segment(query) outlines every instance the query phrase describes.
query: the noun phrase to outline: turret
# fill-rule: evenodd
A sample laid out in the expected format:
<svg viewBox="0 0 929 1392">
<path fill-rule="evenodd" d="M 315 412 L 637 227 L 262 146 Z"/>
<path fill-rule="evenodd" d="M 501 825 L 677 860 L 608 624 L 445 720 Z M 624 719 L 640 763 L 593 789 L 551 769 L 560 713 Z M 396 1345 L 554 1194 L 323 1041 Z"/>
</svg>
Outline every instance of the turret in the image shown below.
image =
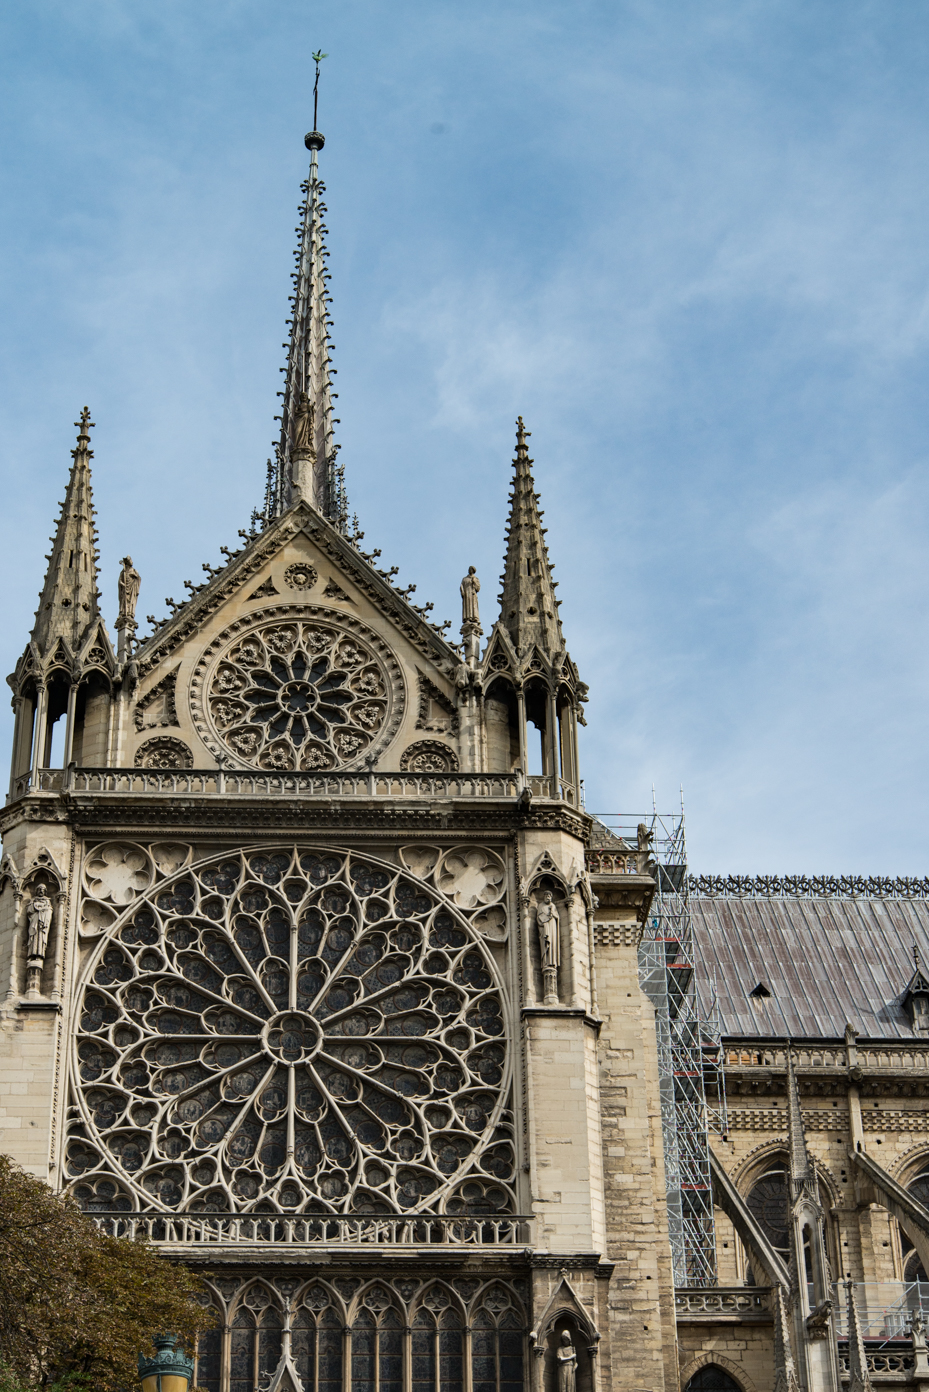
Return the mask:
<svg viewBox="0 0 929 1392">
<path fill-rule="evenodd" d="M 500 617 L 493 629 L 483 662 L 486 756 L 488 770 L 520 768 L 527 774 L 541 774 L 542 781 L 532 785 L 538 794 L 579 802 L 577 725 L 584 722 L 580 704 L 587 699 L 587 690 L 567 652 L 563 636 L 549 554 L 527 446 L 528 434 L 519 416 L 502 585 Z M 539 731 L 538 744 L 530 732 L 530 726 Z"/>
<path fill-rule="evenodd" d="M 87 763 L 89 754 L 102 761 L 105 753 L 106 706 L 116 668 L 114 653 L 100 613 L 97 572 L 98 554 L 91 481 L 90 414 L 85 406 L 77 425 L 79 432 L 66 491 L 48 556 L 48 567 L 28 645 L 8 681 L 12 689 L 15 720 L 10 791 L 14 795 L 42 782 L 40 770 L 66 766 L 74 757 Z M 62 717 L 65 721 L 63 740 L 54 740 L 55 726 Z M 97 727 L 91 736 L 88 724 Z"/>
</svg>

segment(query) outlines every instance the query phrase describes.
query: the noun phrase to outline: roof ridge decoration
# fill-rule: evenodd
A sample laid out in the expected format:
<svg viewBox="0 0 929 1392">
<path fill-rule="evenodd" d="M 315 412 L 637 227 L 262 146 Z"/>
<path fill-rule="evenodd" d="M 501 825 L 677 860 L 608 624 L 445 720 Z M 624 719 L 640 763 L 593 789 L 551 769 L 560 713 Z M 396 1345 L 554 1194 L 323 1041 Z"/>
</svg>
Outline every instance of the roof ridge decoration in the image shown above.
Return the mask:
<svg viewBox="0 0 929 1392">
<path fill-rule="evenodd" d="M 93 457 L 89 433 L 92 426 L 89 409 L 85 406 L 76 425 L 79 431 L 75 449 L 71 452 L 73 461 L 50 552 L 46 558 L 49 563 L 30 640 L 41 657 L 46 657 L 63 638 L 72 655 L 79 651 L 90 628 L 100 617 L 97 568 L 99 557 L 92 493 L 90 461 Z"/>
<path fill-rule="evenodd" d="M 517 444 L 506 534 L 507 539 L 504 574 L 501 578 L 501 622 L 506 628 L 520 657 L 528 656 L 534 646 L 550 658 L 564 653 L 565 646 L 555 593 L 557 582 L 552 579 L 553 566 L 549 558 L 538 495 L 535 489 L 527 443 L 528 435 L 521 416 L 517 420 Z"/>
<path fill-rule="evenodd" d="M 929 899 L 929 877 L 839 876 L 750 876 L 705 874 L 688 876 L 688 888 L 691 895 L 712 898 L 858 898 Z"/>
<path fill-rule="evenodd" d="M 383 614 L 399 628 L 425 657 L 434 662 L 458 663 L 459 657 L 443 631 L 449 624 L 436 625 L 427 618 L 432 605 L 416 606 L 408 598 L 415 585 L 401 591 L 392 584 L 392 573 L 377 570 L 373 563 L 379 552 L 368 555 L 360 551 L 354 539 L 345 537 L 331 522 L 310 511 L 309 503 L 301 502 L 262 533 L 241 533 L 246 543 L 238 552 L 226 552 L 226 565 L 215 568 L 204 566 L 211 573 L 203 586 L 190 586 L 191 598 L 180 604 L 166 600 L 173 612 L 161 622 L 147 615 L 155 630 L 140 643 L 134 655 L 140 681 L 162 662 L 236 591 L 252 579 L 267 561 L 292 537 L 304 530 L 314 543 L 364 593 L 377 604 Z"/>
<path fill-rule="evenodd" d="M 332 375 L 337 371 L 329 364 L 334 347 L 329 338 L 331 302 L 327 290 L 328 281 L 324 194 L 326 185 L 320 180 L 317 157 L 326 139 L 315 127 L 304 138 L 310 153 L 309 175 L 301 187 L 299 244 L 294 254 L 293 292 L 289 299 L 292 312 L 286 365 L 279 441 L 275 444 L 275 463 L 269 463 L 264 514 L 265 525 L 302 498 L 344 533 L 348 534 L 348 509 L 343 469 L 338 463 L 339 446 L 333 442 L 334 429 Z"/>
</svg>

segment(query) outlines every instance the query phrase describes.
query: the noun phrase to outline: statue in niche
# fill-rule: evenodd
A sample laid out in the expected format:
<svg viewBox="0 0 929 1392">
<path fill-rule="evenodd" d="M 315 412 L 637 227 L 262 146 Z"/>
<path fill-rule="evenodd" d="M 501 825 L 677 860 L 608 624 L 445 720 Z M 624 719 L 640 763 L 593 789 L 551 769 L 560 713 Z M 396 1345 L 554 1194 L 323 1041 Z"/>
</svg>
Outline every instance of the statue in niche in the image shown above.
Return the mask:
<svg viewBox="0 0 929 1392">
<path fill-rule="evenodd" d="M 40 881 L 36 886 L 27 908 L 28 939 L 27 956 L 30 962 L 35 960 L 43 962 L 46 954 L 53 910 L 52 902 L 47 893 L 46 885 Z"/>
<path fill-rule="evenodd" d="M 560 921 L 551 891 L 546 891 L 536 910 L 536 924 L 538 932 L 543 981 L 544 1005 L 558 1005 L 558 969 L 560 965 Z"/>
<path fill-rule="evenodd" d="M 568 1330 L 563 1330 L 560 1335 L 559 1342 L 555 1352 L 558 1377 L 558 1392 L 576 1392 L 576 1379 L 577 1355 Z"/>
<path fill-rule="evenodd" d="M 314 453 L 314 448 L 313 438 L 315 426 L 315 408 L 306 392 L 300 392 L 299 399 L 295 415 L 293 449 L 293 453 Z"/>
<path fill-rule="evenodd" d="M 118 579 L 119 619 L 135 624 L 135 612 L 140 590 L 141 580 L 139 572 L 134 568 L 131 557 L 127 556 L 121 560 L 122 569 Z"/>
</svg>

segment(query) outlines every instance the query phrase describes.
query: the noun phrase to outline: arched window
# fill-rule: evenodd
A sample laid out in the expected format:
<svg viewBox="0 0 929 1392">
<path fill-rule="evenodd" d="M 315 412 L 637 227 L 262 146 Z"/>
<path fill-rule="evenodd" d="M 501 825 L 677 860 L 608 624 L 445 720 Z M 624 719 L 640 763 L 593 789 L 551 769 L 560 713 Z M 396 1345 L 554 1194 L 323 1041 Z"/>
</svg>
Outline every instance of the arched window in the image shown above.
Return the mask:
<svg viewBox="0 0 929 1392">
<path fill-rule="evenodd" d="M 402 1392 L 403 1336 L 400 1316 L 385 1294 L 375 1289 L 365 1296 L 365 1307 L 357 1313 L 352 1325 L 352 1342 L 351 1375 L 353 1392 Z"/>
<path fill-rule="evenodd" d="M 507 1292 L 503 1288 L 493 1287 L 485 1296 L 472 1322 L 472 1378 L 473 1392 L 523 1392 L 523 1322 L 512 1305 Z"/>
<path fill-rule="evenodd" d="M 201 1388 L 208 1392 L 220 1392 L 222 1364 L 222 1333 L 221 1322 L 217 1326 L 200 1334 L 197 1344 L 193 1385 Z"/>
<path fill-rule="evenodd" d="M 748 1208 L 775 1250 L 787 1261 L 790 1254 L 789 1225 L 789 1193 L 787 1172 L 782 1165 L 775 1165 L 758 1179 L 752 1187 L 747 1199 Z"/>
<path fill-rule="evenodd" d="M 256 1392 L 265 1376 L 272 1376 L 280 1361 L 282 1346 L 282 1317 L 266 1290 L 259 1286 L 248 1291 L 232 1322 L 230 1363 L 231 1367 L 230 1392 Z"/>
<path fill-rule="evenodd" d="M 695 1373 L 688 1382 L 684 1392 L 742 1392 L 740 1385 L 737 1381 L 721 1368 L 714 1364 L 708 1364 Z"/>
<path fill-rule="evenodd" d="M 305 1392 L 341 1392 L 343 1377 L 343 1325 L 338 1313 L 332 1306 L 329 1295 L 322 1286 L 313 1286 L 305 1294 L 293 1317 L 291 1347 L 293 1360 L 300 1375 Z"/>
<path fill-rule="evenodd" d="M 427 1296 L 425 1305 L 420 1307 L 413 1319 L 412 1332 L 412 1392 L 461 1392 L 463 1385 L 463 1335 L 461 1318 L 445 1297 L 446 1309 L 437 1308 L 438 1301 Z"/>
</svg>

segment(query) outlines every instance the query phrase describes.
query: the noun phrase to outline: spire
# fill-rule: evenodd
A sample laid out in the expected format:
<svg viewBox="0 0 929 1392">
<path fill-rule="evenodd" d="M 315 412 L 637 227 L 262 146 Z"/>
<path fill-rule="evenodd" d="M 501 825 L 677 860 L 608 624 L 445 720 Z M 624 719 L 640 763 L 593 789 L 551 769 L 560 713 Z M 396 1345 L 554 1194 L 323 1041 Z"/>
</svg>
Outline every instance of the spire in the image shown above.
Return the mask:
<svg viewBox="0 0 929 1392">
<path fill-rule="evenodd" d="M 817 1205 L 819 1200 L 814 1168 L 807 1149 L 801 1109 L 799 1090 L 794 1069 L 792 1049 L 787 1049 L 787 1082 L 788 1132 L 792 1197 L 794 1202 L 805 1192 Z"/>
<path fill-rule="evenodd" d="M 88 430 L 94 425 L 85 406 L 77 425 L 79 430 L 76 447 L 72 452 L 73 463 L 53 542 L 53 549 L 46 558 L 49 563 L 32 634 L 32 640 L 42 656 L 48 655 L 59 638 L 64 638 L 73 654 L 77 653 L 91 623 L 99 617 L 97 581 L 97 541 L 92 498 L 90 461 L 93 456 Z"/>
<path fill-rule="evenodd" d="M 324 184 L 319 179 L 317 155 L 324 145 L 324 136 L 315 129 L 304 137 L 311 156 L 308 179 L 302 186 L 300 245 L 295 253 L 294 292 L 290 299 L 292 313 L 282 410 L 280 439 L 276 447 L 277 463 L 269 482 L 266 515 L 268 522 L 302 497 L 344 532 L 348 524 L 343 472 L 337 465 L 338 446 L 333 443 L 333 428 L 329 328 L 330 323 L 326 265 Z"/>
<path fill-rule="evenodd" d="M 542 515 L 531 470 L 527 444 L 528 433 L 520 416 L 517 422 L 517 444 L 507 532 L 507 545 L 501 597 L 501 622 L 508 631 L 519 655 L 524 656 L 534 644 L 549 656 L 565 651 L 565 647 L 558 610 L 551 565 L 545 541 L 546 529 L 541 526 Z"/>
<path fill-rule="evenodd" d="M 868 1371 L 866 1356 L 858 1314 L 853 1282 L 849 1279 L 846 1283 L 847 1301 L 849 1373 L 850 1377 L 849 1392 L 872 1392 L 872 1386 Z"/>
</svg>

